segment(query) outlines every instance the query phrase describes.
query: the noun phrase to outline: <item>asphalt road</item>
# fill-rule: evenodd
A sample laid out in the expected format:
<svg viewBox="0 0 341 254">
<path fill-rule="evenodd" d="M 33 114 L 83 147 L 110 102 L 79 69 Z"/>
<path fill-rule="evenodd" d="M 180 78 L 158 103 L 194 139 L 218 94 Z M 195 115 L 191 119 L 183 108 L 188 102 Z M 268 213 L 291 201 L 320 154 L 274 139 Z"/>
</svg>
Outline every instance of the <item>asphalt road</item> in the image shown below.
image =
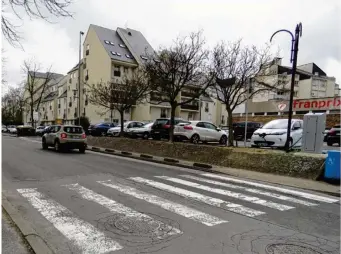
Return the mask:
<svg viewBox="0 0 341 254">
<path fill-rule="evenodd" d="M 294 253 L 340 253 L 340 203 L 338 198 L 282 186 L 274 185 L 214 174 L 206 174 L 202 172 L 90 152 L 85 154 L 73 153 L 57 153 L 51 150 L 43 151 L 38 141 L 6 136 L 2 136 L 2 170 L 3 192 L 12 205 L 16 207 L 24 218 L 47 243 L 55 253 L 193 253 L 212 254 L 257 253 L 261 254 Z"/>
</svg>

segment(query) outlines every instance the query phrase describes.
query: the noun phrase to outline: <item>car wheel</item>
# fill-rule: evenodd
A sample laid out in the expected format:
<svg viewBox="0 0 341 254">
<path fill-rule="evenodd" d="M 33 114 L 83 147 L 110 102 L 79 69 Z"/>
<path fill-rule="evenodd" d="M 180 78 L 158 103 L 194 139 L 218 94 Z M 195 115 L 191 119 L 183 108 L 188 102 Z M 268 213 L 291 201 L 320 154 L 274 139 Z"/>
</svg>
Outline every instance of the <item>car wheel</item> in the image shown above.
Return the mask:
<svg viewBox="0 0 341 254">
<path fill-rule="evenodd" d="M 143 139 L 149 139 L 149 133 L 147 132 L 146 131 L 143 135 Z"/>
<path fill-rule="evenodd" d="M 79 153 L 83 153 L 84 154 L 86 149 L 84 148 L 86 147 L 81 147 L 83 148 L 79 148 Z"/>
<path fill-rule="evenodd" d="M 200 138 L 198 134 L 194 134 L 191 138 L 191 143 L 196 144 L 198 144 L 200 140 Z"/>
<path fill-rule="evenodd" d="M 220 139 L 219 143 L 222 145 L 226 145 L 227 143 L 227 136 L 223 135 Z"/>
<path fill-rule="evenodd" d="M 329 146 L 333 146 L 333 142 L 327 141 L 327 145 Z"/>
<path fill-rule="evenodd" d="M 161 137 L 159 136 L 152 136 L 152 139 L 155 140 L 161 140 Z"/>
<path fill-rule="evenodd" d="M 48 148 L 48 146 L 45 139 L 43 139 L 42 142 L 42 148 L 43 150 L 47 150 Z"/>
<path fill-rule="evenodd" d="M 57 152 L 61 152 L 61 145 L 59 141 L 57 139 L 54 144 L 55 151 Z"/>
</svg>

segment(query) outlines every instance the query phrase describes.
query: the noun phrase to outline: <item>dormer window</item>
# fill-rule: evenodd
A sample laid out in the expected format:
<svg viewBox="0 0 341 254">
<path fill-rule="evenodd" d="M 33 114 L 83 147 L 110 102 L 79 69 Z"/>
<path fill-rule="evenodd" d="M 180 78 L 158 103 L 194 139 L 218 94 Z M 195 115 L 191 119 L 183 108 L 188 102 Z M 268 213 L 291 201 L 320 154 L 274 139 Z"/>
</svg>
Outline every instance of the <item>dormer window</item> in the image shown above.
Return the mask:
<svg viewBox="0 0 341 254">
<path fill-rule="evenodd" d="M 140 57 L 142 58 L 140 59 L 147 60 L 149 59 L 145 56 L 141 55 Z"/>
<path fill-rule="evenodd" d="M 103 41 L 107 44 L 111 43 L 107 40 L 105 40 Z"/>
<path fill-rule="evenodd" d="M 113 55 L 116 55 L 116 52 L 111 51 L 112 56 Z"/>
<path fill-rule="evenodd" d="M 119 47 L 124 48 L 125 48 L 127 47 L 123 44 L 119 44 Z"/>
</svg>

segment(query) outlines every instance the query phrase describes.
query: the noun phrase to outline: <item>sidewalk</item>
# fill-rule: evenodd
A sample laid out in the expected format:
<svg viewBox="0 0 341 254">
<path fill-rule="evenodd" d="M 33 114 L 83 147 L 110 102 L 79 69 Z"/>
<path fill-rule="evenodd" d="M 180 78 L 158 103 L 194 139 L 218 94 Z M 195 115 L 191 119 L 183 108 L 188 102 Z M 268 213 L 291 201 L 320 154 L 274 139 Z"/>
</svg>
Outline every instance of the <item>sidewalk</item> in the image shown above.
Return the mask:
<svg viewBox="0 0 341 254">
<path fill-rule="evenodd" d="M 227 174 L 228 175 L 253 180 L 260 181 L 272 184 L 277 184 L 319 192 L 335 196 L 340 197 L 340 186 L 336 185 L 329 184 L 325 182 L 306 179 L 301 178 L 297 178 L 260 172 L 241 169 L 230 168 L 211 165 L 207 165 L 207 167 L 194 166 L 193 162 L 188 161 L 178 160 L 173 161 L 166 158 L 150 155 L 150 158 L 145 158 L 145 156 L 138 153 L 117 151 L 119 150 L 106 152 L 105 148 L 97 147 L 92 150 L 92 146 L 88 146 L 88 149 L 97 152 L 115 155 L 123 157 L 127 157 L 136 159 L 170 165 L 188 168 L 205 171 L 210 171 L 210 172 Z"/>
<path fill-rule="evenodd" d="M 2 210 L 2 253 L 9 253 L 24 254 L 28 254 L 33 253 L 30 249 L 30 248 L 27 244 L 23 239 L 21 234 L 18 231 L 18 230 L 4 210 Z"/>
</svg>

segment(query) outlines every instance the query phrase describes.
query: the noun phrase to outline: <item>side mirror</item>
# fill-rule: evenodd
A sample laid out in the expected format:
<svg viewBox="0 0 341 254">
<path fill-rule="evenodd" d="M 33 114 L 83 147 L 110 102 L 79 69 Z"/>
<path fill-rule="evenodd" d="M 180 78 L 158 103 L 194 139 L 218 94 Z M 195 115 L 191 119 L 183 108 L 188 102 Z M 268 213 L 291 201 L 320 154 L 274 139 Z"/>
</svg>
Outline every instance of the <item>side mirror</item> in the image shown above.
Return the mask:
<svg viewBox="0 0 341 254">
<path fill-rule="evenodd" d="M 297 126 L 293 126 L 292 129 L 293 130 L 297 130 L 301 128 Z"/>
<path fill-rule="evenodd" d="M 216 128 L 216 129 L 218 132 L 222 130 L 220 128 Z"/>
</svg>

